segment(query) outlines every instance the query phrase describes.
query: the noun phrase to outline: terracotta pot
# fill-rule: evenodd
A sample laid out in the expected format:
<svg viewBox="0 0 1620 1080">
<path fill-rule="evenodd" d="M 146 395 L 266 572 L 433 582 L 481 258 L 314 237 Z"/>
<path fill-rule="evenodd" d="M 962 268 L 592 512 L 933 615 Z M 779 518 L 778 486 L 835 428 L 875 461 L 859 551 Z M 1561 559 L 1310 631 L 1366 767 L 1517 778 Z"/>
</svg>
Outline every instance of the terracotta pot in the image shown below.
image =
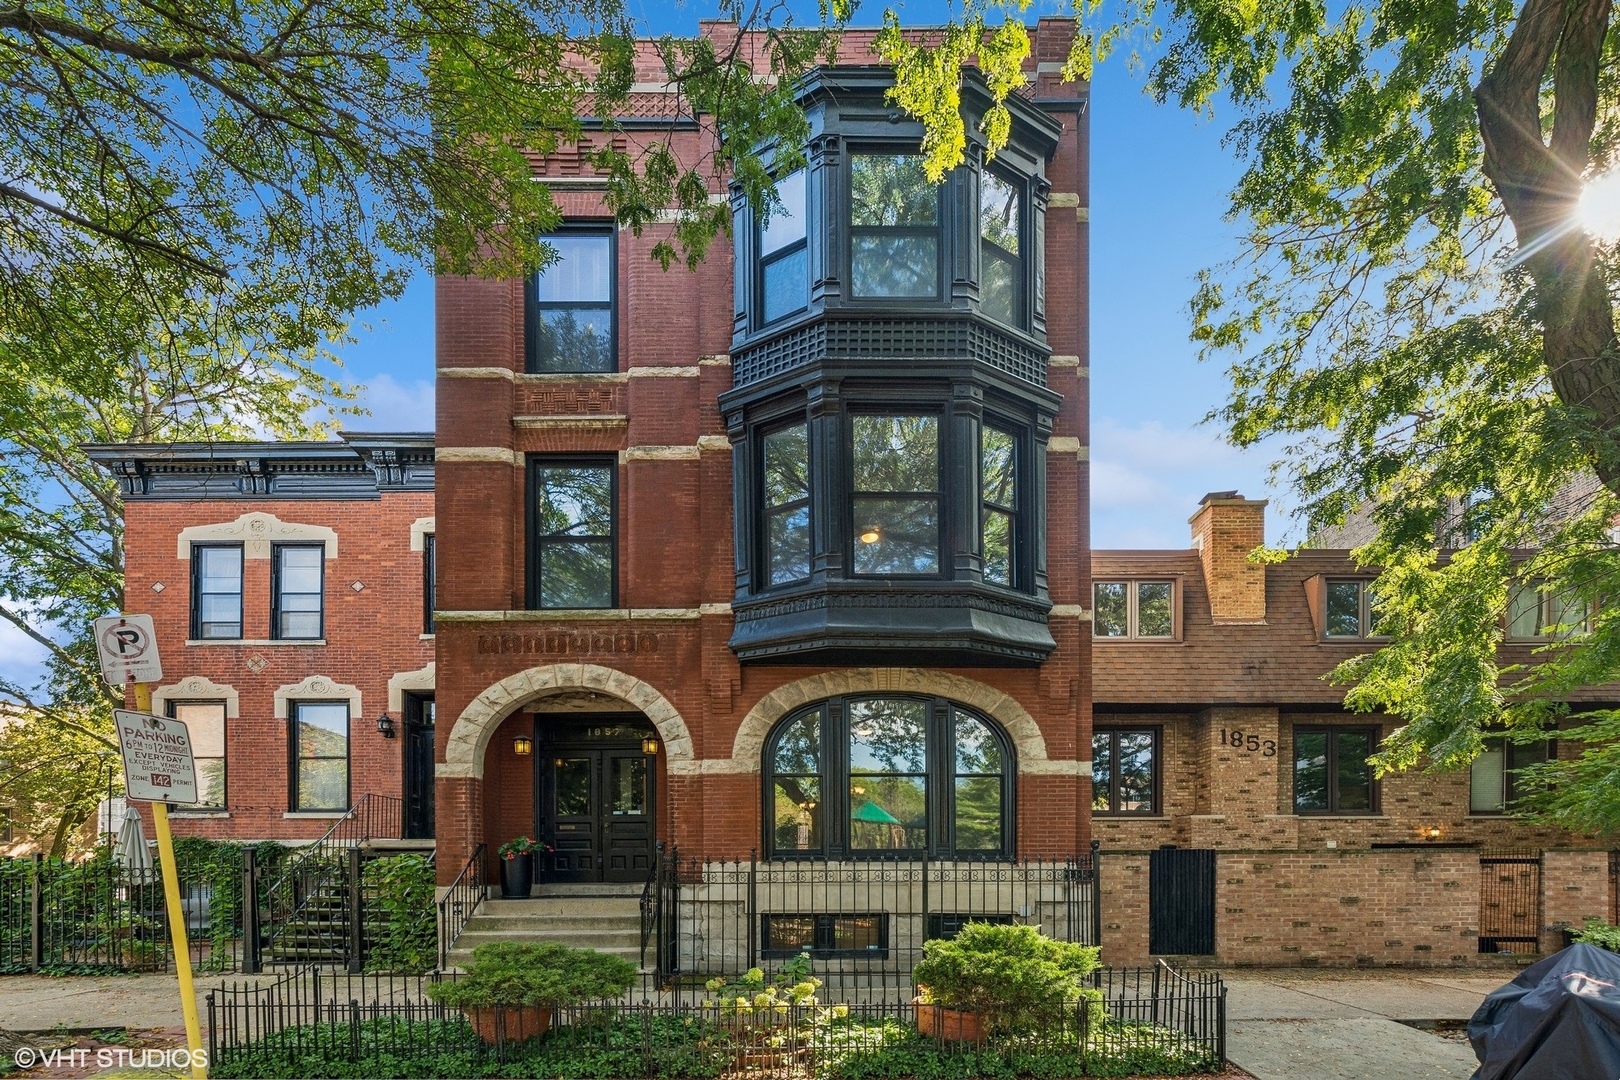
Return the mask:
<svg viewBox="0 0 1620 1080">
<path fill-rule="evenodd" d="M 919 1033 L 946 1041 L 983 1043 L 985 1037 L 985 1013 L 955 1010 L 936 1004 L 927 1004 L 919 997 L 913 999 Z"/>
<path fill-rule="evenodd" d="M 482 1041 L 495 1046 L 503 1041 L 510 1043 L 522 1042 L 542 1035 L 549 1029 L 553 1011 L 550 1006 L 504 1007 L 470 1008 L 463 1010 Z"/>
</svg>

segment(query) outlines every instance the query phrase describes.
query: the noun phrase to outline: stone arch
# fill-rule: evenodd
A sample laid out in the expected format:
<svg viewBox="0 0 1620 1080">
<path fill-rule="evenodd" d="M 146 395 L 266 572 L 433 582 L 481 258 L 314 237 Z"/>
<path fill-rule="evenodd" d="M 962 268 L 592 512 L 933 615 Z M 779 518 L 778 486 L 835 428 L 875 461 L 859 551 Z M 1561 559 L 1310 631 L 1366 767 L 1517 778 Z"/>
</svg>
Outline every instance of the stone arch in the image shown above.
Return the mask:
<svg viewBox="0 0 1620 1080">
<path fill-rule="evenodd" d="M 730 760 L 703 763 L 707 772 L 758 773 L 765 740 L 776 723 L 798 707 L 836 695 L 875 692 L 906 692 L 941 696 L 982 712 L 1001 725 L 1015 749 L 1019 774 L 1079 775 L 1083 761 L 1049 759 L 1041 730 L 1031 715 L 1012 697 L 986 684 L 950 672 L 912 668 L 856 668 L 811 676 L 785 685 L 764 696 L 744 717 L 734 741 Z"/>
<path fill-rule="evenodd" d="M 486 747 L 502 721 L 521 708 L 553 694 L 585 690 L 616 697 L 644 713 L 660 734 L 670 774 L 697 772 L 694 745 L 687 725 L 673 705 L 653 686 L 622 671 L 591 664 L 565 663 L 539 666 L 513 674 L 486 688 L 461 712 L 448 736 L 444 761 L 436 770 L 437 776 L 483 778 Z"/>
</svg>

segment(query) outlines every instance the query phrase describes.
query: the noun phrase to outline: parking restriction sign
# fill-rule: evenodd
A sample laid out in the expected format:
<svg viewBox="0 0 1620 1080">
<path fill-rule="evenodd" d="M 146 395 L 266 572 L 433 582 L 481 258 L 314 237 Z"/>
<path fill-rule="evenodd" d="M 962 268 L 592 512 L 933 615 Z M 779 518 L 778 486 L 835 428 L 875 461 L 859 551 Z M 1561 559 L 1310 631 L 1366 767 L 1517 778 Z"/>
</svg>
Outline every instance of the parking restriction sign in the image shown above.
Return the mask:
<svg viewBox="0 0 1620 1080">
<path fill-rule="evenodd" d="M 97 619 L 94 623 L 94 634 L 105 680 L 115 686 L 122 686 L 129 682 L 152 683 L 161 681 L 162 675 L 152 616 L 131 614 Z"/>
<path fill-rule="evenodd" d="M 134 711 L 114 710 L 115 723 L 125 768 L 127 797 L 136 800 L 180 804 L 194 804 L 198 799 L 194 761 L 187 727 L 182 721 Z"/>
</svg>

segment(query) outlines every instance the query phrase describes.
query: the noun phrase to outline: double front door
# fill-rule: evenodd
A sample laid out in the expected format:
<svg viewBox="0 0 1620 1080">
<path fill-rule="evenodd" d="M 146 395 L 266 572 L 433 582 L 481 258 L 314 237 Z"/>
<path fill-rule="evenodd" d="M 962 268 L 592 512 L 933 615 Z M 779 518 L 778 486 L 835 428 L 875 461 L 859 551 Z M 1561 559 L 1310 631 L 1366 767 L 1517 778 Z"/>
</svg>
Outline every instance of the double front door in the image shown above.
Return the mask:
<svg viewBox="0 0 1620 1080">
<path fill-rule="evenodd" d="M 632 882 L 645 880 L 654 862 L 656 758 L 643 752 L 641 729 L 629 724 L 599 723 L 553 732 L 540 754 L 538 835 L 555 847 L 555 853 L 541 861 L 541 880 Z"/>
</svg>

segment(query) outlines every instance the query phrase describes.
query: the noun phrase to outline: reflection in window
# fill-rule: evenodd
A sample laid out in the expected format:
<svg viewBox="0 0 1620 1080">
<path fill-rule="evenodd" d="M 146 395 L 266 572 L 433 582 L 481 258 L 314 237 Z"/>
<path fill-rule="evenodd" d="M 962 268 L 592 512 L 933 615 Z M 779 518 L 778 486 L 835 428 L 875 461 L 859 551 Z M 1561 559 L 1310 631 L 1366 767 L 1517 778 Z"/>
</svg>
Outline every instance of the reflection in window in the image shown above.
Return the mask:
<svg viewBox="0 0 1620 1080">
<path fill-rule="evenodd" d="M 801 169 L 782 177 L 777 183 L 777 195 L 780 205 L 772 208 L 759 233 L 761 307 L 764 321 L 768 323 L 806 307 L 808 300 L 808 274 L 805 213 L 805 172 Z"/>
<path fill-rule="evenodd" d="M 1584 601 L 1567 593 L 1556 593 L 1538 583 L 1516 585 L 1511 589 L 1509 599 L 1508 638 L 1524 639 L 1569 637 L 1586 632 L 1590 626 L 1590 606 Z"/>
<path fill-rule="evenodd" d="M 541 464 L 534 468 L 534 567 L 537 578 L 534 600 L 540 608 L 612 608 L 614 592 L 613 486 L 615 470 L 610 466 L 573 466 Z"/>
<path fill-rule="evenodd" d="M 345 702 L 301 702 L 293 704 L 293 792 L 292 809 L 296 811 L 344 811 L 349 809 L 349 705 Z"/>
<path fill-rule="evenodd" d="M 199 799 L 195 807 L 199 809 L 220 809 L 226 806 L 226 744 L 225 739 L 226 707 L 224 702 L 191 702 L 169 701 L 167 715 L 186 724 L 193 754 Z"/>
<path fill-rule="evenodd" d="M 556 812 L 558 817 L 592 817 L 591 795 L 594 758 L 557 758 L 555 764 L 556 788 Z"/>
<path fill-rule="evenodd" d="M 927 834 L 926 730 L 929 706 L 922 701 L 889 699 L 851 702 L 849 706 L 850 814 L 850 847 L 855 850 L 913 850 L 925 847 Z"/>
<path fill-rule="evenodd" d="M 1014 551 L 1016 538 L 1017 490 L 1016 461 L 1017 442 L 1013 434 L 985 425 L 981 435 L 981 455 L 983 574 L 985 581 L 1007 586 L 1015 585 Z"/>
<path fill-rule="evenodd" d="M 820 746 L 821 716 L 818 711 L 799 717 L 778 734 L 773 764 L 774 832 L 775 849 L 779 851 L 820 851 L 822 846 L 821 826 L 822 814 L 821 772 L 822 760 Z"/>
<path fill-rule="evenodd" d="M 766 584 L 772 587 L 810 577 L 810 493 L 808 469 L 809 461 L 807 427 L 802 423 L 767 434 L 763 440 L 763 533 L 766 556 Z"/>
<path fill-rule="evenodd" d="M 921 156 L 857 154 L 851 160 L 851 294 L 857 297 L 934 297 L 938 294 L 939 258 L 938 192 L 935 186 L 927 181 Z"/>
<path fill-rule="evenodd" d="M 1157 808 L 1157 729 L 1094 729 L 1092 756 L 1093 812 L 1107 814 L 1153 814 Z"/>
<path fill-rule="evenodd" d="M 801 915 L 767 914 L 761 916 L 763 953 L 766 958 L 782 958 L 804 953 L 820 957 L 887 956 L 888 918 L 886 914 L 835 914 Z"/>
<path fill-rule="evenodd" d="M 210 546 L 194 545 L 192 550 L 193 564 L 193 592 L 192 635 L 198 639 L 233 639 L 242 637 L 243 548 L 240 544 Z"/>
<path fill-rule="evenodd" d="M 1473 762 L 1470 771 L 1470 812 L 1486 814 L 1510 812 L 1515 802 L 1525 796 L 1532 789 L 1527 779 L 1519 775 L 1519 771 L 1531 765 L 1543 763 L 1552 758 L 1553 743 L 1544 740 L 1525 744 L 1510 742 L 1501 738 L 1487 739 L 1485 748 Z"/>
<path fill-rule="evenodd" d="M 615 756 L 611 760 L 611 787 L 612 815 L 617 816 L 635 816 L 647 814 L 647 761 L 646 757 Z"/>
<path fill-rule="evenodd" d="M 1372 589 L 1372 582 L 1358 579 L 1330 579 L 1326 581 L 1325 634 L 1329 637 L 1367 637 L 1380 636 L 1381 632 L 1377 624 L 1376 599 Z"/>
<path fill-rule="evenodd" d="M 1295 776 L 1295 813 L 1371 813 L 1376 811 L 1372 766 L 1366 761 L 1376 750 L 1378 738 L 1375 729 L 1365 728 L 1332 727 L 1328 728 L 1296 728 L 1294 736 Z"/>
<path fill-rule="evenodd" d="M 612 234 L 565 234 L 546 237 L 545 242 L 556 251 L 557 259 L 529 281 L 530 313 L 529 371 L 537 373 L 564 372 L 612 372 L 617 367 L 613 344 L 613 283 Z"/>
<path fill-rule="evenodd" d="M 998 743 L 983 722 L 969 715 L 958 712 L 954 714 L 955 733 L 954 828 L 957 851 L 995 851 L 1001 847 L 1003 772 L 1001 751 Z"/>
<path fill-rule="evenodd" d="M 1019 326 L 1023 325 L 1023 286 L 1024 272 L 1020 254 L 1021 198 L 1019 189 L 987 170 L 980 181 L 980 219 L 982 270 L 980 309 L 986 314 L 1008 324 Z"/>
<path fill-rule="evenodd" d="M 901 575 L 938 574 L 940 566 L 939 473 L 938 417 L 934 416 L 856 416 L 852 418 L 854 487 L 855 573 L 870 575 Z"/>
<path fill-rule="evenodd" d="M 1093 634 L 1099 638 L 1169 639 L 1174 636 L 1174 584 L 1168 581 L 1099 581 L 1094 583 Z"/>
</svg>

